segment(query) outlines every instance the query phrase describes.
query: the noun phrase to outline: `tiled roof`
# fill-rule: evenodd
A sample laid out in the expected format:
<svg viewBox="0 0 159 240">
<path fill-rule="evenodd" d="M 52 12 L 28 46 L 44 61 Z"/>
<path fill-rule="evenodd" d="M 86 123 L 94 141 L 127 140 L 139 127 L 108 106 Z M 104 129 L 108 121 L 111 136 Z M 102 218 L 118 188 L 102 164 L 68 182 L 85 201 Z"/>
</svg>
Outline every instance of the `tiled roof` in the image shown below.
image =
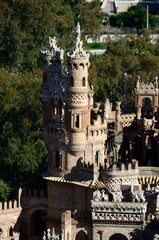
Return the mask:
<svg viewBox="0 0 159 240">
<path fill-rule="evenodd" d="M 139 183 L 143 185 L 144 184 L 159 184 L 159 176 L 140 176 L 138 177 Z"/>
<path fill-rule="evenodd" d="M 64 183 L 74 184 L 77 185 L 89 188 L 96 189 L 101 189 L 106 188 L 106 187 L 105 183 L 101 180 L 97 179 L 89 179 L 85 178 L 81 175 L 72 175 L 65 177 L 57 177 L 46 175 L 42 177 L 49 181 Z M 138 176 L 138 181 L 141 185 L 150 184 L 155 184 L 155 185 L 159 184 L 159 176 L 147 175 L 148 176 L 144 175 L 143 176 L 140 172 L 141 175 Z"/>
<path fill-rule="evenodd" d="M 72 176 L 67 178 L 61 177 L 45 176 L 44 179 L 55 182 L 68 183 L 74 184 L 76 185 L 97 189 L 95 188 L 101 189 L 105 187 L 105 185 L 102 181 L 98 180 L 83 180 L 82 181 L 81 176 Z"/>
</svg>

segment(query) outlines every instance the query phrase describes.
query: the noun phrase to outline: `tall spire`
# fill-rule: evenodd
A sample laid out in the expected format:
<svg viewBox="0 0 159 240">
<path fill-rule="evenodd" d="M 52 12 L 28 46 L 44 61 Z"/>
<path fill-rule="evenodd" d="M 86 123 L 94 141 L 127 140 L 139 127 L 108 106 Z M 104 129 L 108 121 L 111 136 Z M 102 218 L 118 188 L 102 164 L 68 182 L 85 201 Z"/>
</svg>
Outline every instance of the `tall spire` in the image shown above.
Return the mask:
<svg viewBox="0 0 159 240">
<path fill-rule="evenodd" d="M 83 41 L 81 39 L 81 31 L 79 21 L 75 29 L 76 37 L 75 41 L 74 42 L 74 46 L 73 50 L 68 53 L 68 56 L 72 58 L 77 57 L 77 58 L 80 57 L 88 58 L 89 57 L 89 53 L 86 52 L 83 48 Z"/>
</svg>

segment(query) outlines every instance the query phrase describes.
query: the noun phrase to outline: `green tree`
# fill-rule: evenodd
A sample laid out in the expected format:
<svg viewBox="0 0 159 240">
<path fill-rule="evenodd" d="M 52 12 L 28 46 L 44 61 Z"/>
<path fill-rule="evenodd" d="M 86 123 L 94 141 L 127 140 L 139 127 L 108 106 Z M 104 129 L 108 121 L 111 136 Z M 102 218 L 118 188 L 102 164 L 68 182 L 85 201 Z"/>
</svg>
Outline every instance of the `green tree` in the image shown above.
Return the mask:
<svg viewBox="0 0 159 240">
<path fill-rule="evenodd" d="M 107 43 L 106 54 L 102 55 L 91 57 L 91 65 L 90 70 L 92 75 L 91 82 L 94 86 L 95 92 L 95 96 L 97 101 L 103 101 L 108 97 L 113 104 L 117 100 L 123 100 L 124 87 L 125 77 L 126 73 L 127 97 L 127 101 L 133 103 L 134 101 L 134 90 L 138 76 L 138 74 L 141 78 L 141 81 L 147 82 L 151 80 L 151 81 L 155 81 L 155 76 L 159 76 L 159 70 L 158 62 L 159 64 L 158 40 L 154 43 L 151 42 L 149 34 L 147 31 L 143 31 L 140 36 L 129 35 L 126 37 L 115 41 L 107 40 L 106 45 Z"/>
<path fill-rule="evenodd" d="M 34 176 L 39 176 L 40 172 L 39 170 L 40 168 L 44 170 L 46 166 L 46 151 L 45 146 L 43 141 L 42 124 L 41 101 L 40 97 L 41 73 L 37 71 L 31 74 L 18 74 L 10 73 L 4 69 L 0 69 L 0 79 L 1 83 L 0 90 L 0 105 L 1 109 L 0 116 L 0 156 L 1 154 L 0 165 L 1 169 L 3 169 L 0 174 L 0 178 L 7 182 L 12 189 L 19 186 L 23 186 L 30 182 Z"/>
<path fill-rule="evenodd" d="M 5 200 L 7 200 L 9 196 L 11 188 L 10 190 L 10 188 L 7 183 L 0 179 L 0 201 Z"/>
<path fill-rule="evenodd" d="M 110 16 L 110 24 L 113 26 L 119 27 L 123 27 L 136 28 L 137 33 L 139 34 L 141 30 L 147 27 L 147 12 L 145 8 L 142 5 L 138 4 L 133 6 L 132 6 L 125 12 L 120 13 L 114 16 Z M 157 17 L 153 15 L 149 14 L 149 24 L 151 28 L 153 28 L 159 26 L 159 22 L 158 17 Z"/>
<path fill-rule="evenodd" d="M 64 5 L 63 0 L 53 0 L 55 1 L 48 0 L 44 1 L 40 0 L 35 1 L 29 0 L 17 0 L 13 1 L 0 1 L 0 15 L 1 19 L 0 26 L 0 63 L 1 61 L 0 67 L 5 67 L 11 71 L 32 71 L 33 69 L 38 67 L 40 63 L 39 58 L 39 53 L 42 46 L 45 46 L 48 41 L 48 35 L 53 36 L 55 35 L 61 39 L 65 35 L 70 33 L 74 25 L 73 14 L 69 6 Z"/>
</svg>

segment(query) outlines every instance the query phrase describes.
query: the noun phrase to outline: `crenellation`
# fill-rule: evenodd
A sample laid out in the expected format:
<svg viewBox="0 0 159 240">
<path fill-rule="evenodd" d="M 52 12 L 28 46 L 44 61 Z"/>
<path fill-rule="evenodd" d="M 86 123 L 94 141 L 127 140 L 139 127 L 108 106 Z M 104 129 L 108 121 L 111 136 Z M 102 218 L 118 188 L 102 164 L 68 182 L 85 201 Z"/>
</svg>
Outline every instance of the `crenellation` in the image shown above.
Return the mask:
<svg viewBox="0 0 159 240">
<path fill-rule="evenodd" d="M 3 204 L 2 209 L 4 210 L 8 209 L 8 202 L 7 201 L 3 202 L 2 206 Z"/>
<path fill-rule="evenodd" d="M 86 169 L 88 169 L 93 170 L 94 166 L 94 164 L 89 162 L 84 162 L 82 163 L 81 164 L 81 168 Z"/>
<path fill-rule="evenodd" d="M 128 173 L 126 172 L 134 170 L 135 172 L 137 169 L 137 171 L 139 170 L 138 166 L 138 162 L 137 161 L 133 163 L 124 164 L 124 163 L 119 164 L 115 163 L 112 164 L 106 163 L 106 165 L 105 165 L 107 170 L 106 171 L 110 172 L 108 173 L 113 172 L 124 172 Z"/>
<path fill-rule="evenodd" d="M 27 198 L 28 197 L 40 198 L 41 197 L 46 197 L 46 194 L 44 190 L 42 189 L 36 189 L 24 188 L 22 193 L 23 197 Z"/>
<path fill-rule="evenodd" d="M 20 209 L 22 207 L 18 205 L 18 201 L 16 200 L 7 200 L 9 201 L 4 201 L 0 202 L 0 211 L 6 211 L 4 212 L 16 209 Z"/>
</svg>

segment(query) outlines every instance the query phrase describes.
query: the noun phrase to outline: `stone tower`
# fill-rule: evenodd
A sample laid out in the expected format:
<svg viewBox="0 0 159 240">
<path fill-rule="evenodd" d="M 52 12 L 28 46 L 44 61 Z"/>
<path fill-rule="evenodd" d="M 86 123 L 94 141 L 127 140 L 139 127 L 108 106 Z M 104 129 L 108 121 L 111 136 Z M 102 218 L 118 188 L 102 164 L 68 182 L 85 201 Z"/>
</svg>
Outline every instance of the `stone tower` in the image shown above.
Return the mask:
<svg viewBox="0 0 159 240">
<path fill-rule="evenodd" d="M 82 42 L 80 38 L 81 36 L 80 27 L 79 22 L 76 28 L 76 37 L 74 49 L 68 54 L 68 69 L 69 73 L 68 78 L 67 99 L 66 104 L 66 110 L 67 128 L 69 136 L 69 148 L 70 152 L 76 156 L 84 159 L 84 154 L 86 142 L 86 130 L 90 123 L 90 113 L 93 106 L 93 102 L 91 97 L 89 93 L 90 91 L 88 80 L 88 69 L 90 65 L 89 60 L 89 54 L 83 50 Z"/>
<path fill-rule="evenodd" d="M 63 72 L 63 50 L 58 47 L 57 48 L 56 39 L 49 38 L 49 46 L 42 52 L 43 64 L 42 105 L 43 103 L 43 121 L 45 142 L 48 152 L 48 174 L 55 176 L 64 176 L 70 173 L 74 167 L 78 168 L 79 163 L 84 162 L 96 165 L 103 164 L 105 153 L 105 141 L 107 133 L 106 128 L 106 119 L 100 114 L 93 112 L 93 89 L 90 88 L 88 81 L 88 70 L 90 65 L 89 60 L 89 55 L 83 48 L 83 43 L 81 40 L 81 35 L 80 26 L 78 22 L 75 32 L 75 37 L 74 48 L 67 55 L 67 70 L 65 74 Z"/>
<path fill-rule="evenodd" d="M 42 95 L 43 119 L 44 132 L 44 136 L 45 142 L 48 152 L 48 173 L 51 174 L 60 175 L 61 171 L 67 169 L 66 163 L 62 161 L 64 157 L 62 153 L 63 149 L 66 149 L 67 141 L 67 136 L 65 122 L 65 90 L 67 85 L 66 78 L 63 74 L 62 71 L 63 54 L 63 50 L 56 46 L 56 38 L 49 38 L 49 46 L 42 52 L 43 64 L 43 72 Z"/>
</svg>

